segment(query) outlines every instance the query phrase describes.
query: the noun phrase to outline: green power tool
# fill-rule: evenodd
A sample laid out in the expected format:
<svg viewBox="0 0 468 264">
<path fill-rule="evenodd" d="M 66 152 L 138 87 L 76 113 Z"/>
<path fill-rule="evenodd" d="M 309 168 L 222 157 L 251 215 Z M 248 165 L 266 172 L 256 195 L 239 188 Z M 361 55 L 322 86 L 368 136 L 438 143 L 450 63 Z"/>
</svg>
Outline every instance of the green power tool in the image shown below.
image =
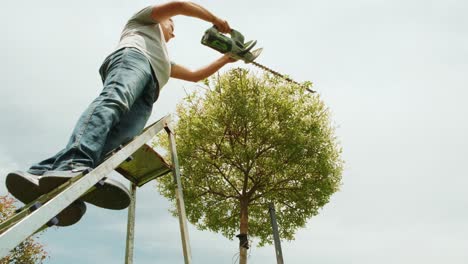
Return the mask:
<svg viewBox="0 0 468 264">
<path fill-rule="evenodd" d="M 229 33 L 231 37 L 229 37 L 219 32 L 217 28 L 214 26 L 206 30 L 202 38 L 201 43 L 218 51 L 224 54 L 227 53 L 233 58 L 238 60 L 242 60 L 246 63 L 250 63 L 254 61 L 262 52 L 262 48 L 251 51 L 257 42 L 253 40 L 252 41 L 244 42 L 244 37 L 239 31 L 233 30 Z"/>
<path fill-rule="evenodd" d="M 224 54 L 229 54 L 233 58 L 238 60 L 242 60 L 246 63 L 251 63 L 265 71 L 267 71 L 288 81 L 294 83 L 298 85 L 304 86 L 304 84 L 301 84 L 284 75 L 254 61 L 261 53 L 263 49 L 261 48 L 253 50 L 251 49 L 256 45 L 257 41 L 255 40 L 245 42 L 244 36 L 240 32 L 233 30 L 229 33 L 230 37 L 219 32 L 217 28 L 214 26 L 206 30 L 201 40 L 202 44 L 214 49 Z M 306 89 L 310 92 L 313 93 L 316 92 L 310 89 L 309 85 L 306 85 Z"/>
</svg>

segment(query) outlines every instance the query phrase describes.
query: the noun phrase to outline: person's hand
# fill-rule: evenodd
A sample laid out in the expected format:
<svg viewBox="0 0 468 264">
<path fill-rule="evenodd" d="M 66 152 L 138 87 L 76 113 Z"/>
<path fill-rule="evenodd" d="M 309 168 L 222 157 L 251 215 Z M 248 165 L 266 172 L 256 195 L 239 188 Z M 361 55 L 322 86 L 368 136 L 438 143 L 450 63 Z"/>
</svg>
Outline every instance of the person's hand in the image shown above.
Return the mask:
<svg viewBox="0 0 468 264">
<path fill-rule="evenodd" d="M 223 57 L 225 58 L 223 58 L 226 62 L 227 63 L 232 63 L 238 61 L 238 60 L 230 56 L 230 54 L 224 54 Z"/>
<path fill-rule="evenodd" d="M 227 21 L 219 18 L 217 17 L 215 17 L 213 21 L 213 25 L 221 32 L 226 34 L 231 32 L 232 31 Z"/>
</svg>

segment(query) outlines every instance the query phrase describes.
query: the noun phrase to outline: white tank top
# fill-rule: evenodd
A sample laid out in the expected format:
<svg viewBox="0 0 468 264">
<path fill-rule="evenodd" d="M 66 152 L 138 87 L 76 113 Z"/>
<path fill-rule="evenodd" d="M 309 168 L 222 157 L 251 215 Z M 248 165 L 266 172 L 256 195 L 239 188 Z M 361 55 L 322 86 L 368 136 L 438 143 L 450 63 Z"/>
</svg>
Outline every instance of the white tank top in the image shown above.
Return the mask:
<svg viewBox="0 0 468 264">
<path fill-rule="evenodd" d="M 152 7 L 150 6 L 143 9 L 132 16 L 125 26 L 121 34 L 121 38 L 116 50 L 126 47 L 132 47 L 137 49 L 143 53 L 148 59 L 152 67 L 154 73 L 159 85 L 159 91 L 166 84 L 170 76 L 171 68 L 171 62 L 169 58 L 163 33 L 158 22 L 153 20 L 151 16 L 152 11 Z"/>
</svg>

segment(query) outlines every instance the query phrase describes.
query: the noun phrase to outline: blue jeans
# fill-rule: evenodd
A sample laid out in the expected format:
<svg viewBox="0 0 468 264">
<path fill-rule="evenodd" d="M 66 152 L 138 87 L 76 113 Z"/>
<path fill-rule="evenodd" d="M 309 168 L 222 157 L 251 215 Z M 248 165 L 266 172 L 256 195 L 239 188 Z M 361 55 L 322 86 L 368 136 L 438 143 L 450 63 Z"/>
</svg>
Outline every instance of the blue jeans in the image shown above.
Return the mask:
<svg viewBox="0 0 468 264">
<path fill-rule="evenodd" d="M 152 111 L 152 107 L 159 94 L 159 88 L 148 59 L 135 48 L 123 48 L 108 56 L 100 68 L 104 88 L 98 97 L 92 102 L 79 119 L 66 147 L 52 157 L 32 166 L 27 172 L 40 175 L 49 170 L 62 171 L 85 167 L 93 168 L 97 167 L 107 153 L 141 133 Z"/>
</svg>

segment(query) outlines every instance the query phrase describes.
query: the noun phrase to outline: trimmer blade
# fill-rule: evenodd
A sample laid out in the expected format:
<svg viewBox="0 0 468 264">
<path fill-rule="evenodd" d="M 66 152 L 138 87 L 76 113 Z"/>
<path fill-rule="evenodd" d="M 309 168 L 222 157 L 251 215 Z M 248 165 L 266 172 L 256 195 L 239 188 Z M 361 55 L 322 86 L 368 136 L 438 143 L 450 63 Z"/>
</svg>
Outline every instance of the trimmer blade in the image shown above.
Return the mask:
<svg viewBox="0 0 468 264">
<path fill-rule="evenodd" d="M 310 85 L 305 85 L 295 81 L 292 79 L 284 75 L 265 66 L 254 61 L 251 61 L 252 64 L 256 66 L 265 71 L 269 72 L 274 75 L 279 77 L 282 78 L 287 81 L 304 87 L 307 91 L 311 93 L 315 93 L 315 91 L 311 89 L 310 90 Z M 255 50 L 251 53 L 255 53 L 258 51 L 256 50 Z M 258 52 L 257 57 L 259 54 Z M 261 50 L 260 51 L 261 53 Z"/>
</svg>

